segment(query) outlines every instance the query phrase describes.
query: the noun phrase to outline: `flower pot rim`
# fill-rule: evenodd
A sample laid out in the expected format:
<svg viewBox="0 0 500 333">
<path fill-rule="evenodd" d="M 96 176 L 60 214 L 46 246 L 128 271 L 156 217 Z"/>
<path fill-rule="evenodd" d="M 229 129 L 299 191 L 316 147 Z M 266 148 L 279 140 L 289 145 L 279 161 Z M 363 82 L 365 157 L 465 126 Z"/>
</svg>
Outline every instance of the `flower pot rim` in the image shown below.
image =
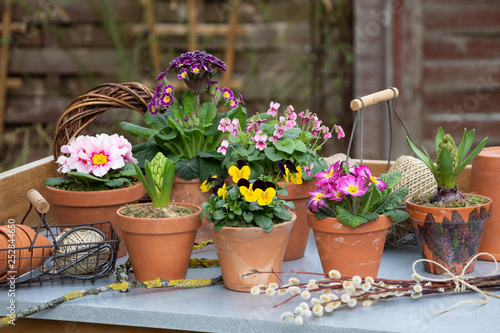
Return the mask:
<svg viewBox="0 0 500 333">
<path fill-rule="evenodd" d="M 132 186 L 125 187 L 121 188 L 105 190 L 97 191 L 76 191 L 57 189 L 47 185 L 43 185 L 47 188 L 56 193 L 69 192 L 74 193 L 91 194 L 102 193 L 106 193 L 104 194 L 114 191 L 125 190 L 134 189 L 143 185 L 140 181 L 138 183 Z"/>
<path fill-rule="evenodd" d="M 237 230 L 261 230 L 266 233 L 261 227 L 229 227 L 227 226 L 223 227 L 216 231 L 213 227 L 214 224 L 213 221 L 208 221 L 207 223 L 210 227 L 212 230 L 212 232 L 217 232 L 221 230 L 223 230 L 227 232 L 237 232 Z M 295 213 L 290 211 L 292 218 L 290 221 L 284 221 L 280 223 L 274 225 L 270 232 L 276 228 L 276 227 L 280 227 L 285 226 L 291 223 L 295 222 L 296 218 L 297 217 Z"/>
<path fill-rule="evenodd" d="M 407 207 L 410 206 L 416 207 L 414 208 L 420 207 L 424 208 L 426 210 L 434 212 L 435 211 L 440 211 L 447 210 L 445 211 L 460 210 L 473 210 L 474 208 L 491 205 L 492 201 L 489 197 L 481 195 L 474 193 L 464 193 L 464 194 L 483 198 L 488 199 L 488 202 L 479 205 L 464 207 L 435 207 L 419 205 L 414 203 L 410 202 L 411 198 L 406 199 L 405 203 Z"/>
<path fill-rule="evenodd" d="M 346 234 L 363 234 L 381 230 L 389 228 L 393 223 L 391 218 L 382 214 L 376 219 L 360 225 L 356 227 L 353 227 L 345 225 L 336 218 L 334 217 L 329 217 L 321 219 L 317 219 L 314 214 L 308 210 L 307 213 L 308 216 L 315 217 L 312 221 L 308 217 L 308 225 L 314 230 L 331 233 Z"/>
<path fill-rule="evenodd" d="M 117 214 L 124 217 L 125 218 L 139 220 L 146 220 L 154 222 L 158 222 L 168 220 L 166 221 L 173 219 L 173 218 L 178 219 L 180 219 L 201 213 L 202 211 L 200 206 L 190 203 L 173 202 L 169 202 L 169 205 L 182 206 L 188 206 L 195 209 L 196 210 L 194 213 L 187 215 L 170 218 L 145 218 L 147 217 L 142 218 L 129 216 L 122 214 L 122 212 L 126 207 L 127 206 L 122 206 L 117 210 Z M 129 206 L 139 206 L 141 207 L 147 205 L 152 205 L 152 202 L 146 202 L 148 203 L 143 203 L 129 204 Z"/>
</svg>

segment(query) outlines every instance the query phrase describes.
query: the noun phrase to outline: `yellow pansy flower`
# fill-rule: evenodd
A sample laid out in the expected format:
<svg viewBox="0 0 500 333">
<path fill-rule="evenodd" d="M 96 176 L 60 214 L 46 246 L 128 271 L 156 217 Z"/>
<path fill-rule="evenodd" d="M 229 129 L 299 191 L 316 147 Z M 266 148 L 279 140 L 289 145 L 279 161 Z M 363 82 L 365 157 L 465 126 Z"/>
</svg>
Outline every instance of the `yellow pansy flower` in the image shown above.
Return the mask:
<svg viewBox="0 0 500 333">
<path fill-rule="evenodd" d="M 245 165 L 240 170 L 236 165 L 235 167 L 234 165 L 229 168 L 228 173 L 232 178 L 233 182 L 237 184 L 240 179 L 249 179 L 251 171 L 249 167 L 250 166 Z"/>
</svg>

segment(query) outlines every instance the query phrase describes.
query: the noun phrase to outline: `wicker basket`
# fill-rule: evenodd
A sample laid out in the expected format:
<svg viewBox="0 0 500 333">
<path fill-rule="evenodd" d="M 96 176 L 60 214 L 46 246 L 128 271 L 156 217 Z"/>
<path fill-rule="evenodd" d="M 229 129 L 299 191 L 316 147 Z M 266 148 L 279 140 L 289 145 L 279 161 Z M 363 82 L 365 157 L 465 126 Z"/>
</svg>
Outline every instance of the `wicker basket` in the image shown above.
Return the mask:
<svg viewBox="0 0 500 333">
<path fill-rule="evenodd" d="M 53 143 L 53 154 L 55 159 L 59 158 L 61 146 L 65 145 L 78 136 L 84 134 L 88 127 L 96 118 L 107 110 L 120 108 L 134 110 L 144 114 L 148 108 L 148 104 L 151 100 L 154 94 L 153 90 L 138 82 L 130 82 L 126 83 L 108 83 L 97 86 L 69 103 L 66 110 L 59 119 Z"/>
</svg>

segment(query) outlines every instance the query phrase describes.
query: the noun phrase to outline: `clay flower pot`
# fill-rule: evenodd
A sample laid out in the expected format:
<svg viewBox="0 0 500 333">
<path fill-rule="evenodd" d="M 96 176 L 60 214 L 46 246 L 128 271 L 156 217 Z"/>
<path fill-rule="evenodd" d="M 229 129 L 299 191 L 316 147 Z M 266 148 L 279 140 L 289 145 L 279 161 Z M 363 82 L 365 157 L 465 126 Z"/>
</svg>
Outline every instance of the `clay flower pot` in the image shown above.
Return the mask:
<svg viewBox="0 0 500 333">
<path fill-rule="evenodd" d="M 53 250 L 51 241 L 48 238 L 41 234 L 38 234 L 35 239 L 36 232 L 29 226 L 19 224 L 15 226 L 25 232 L 28 237 L 31 245 L 33 244 L 33 253 L 30 254 L 32 259 L 30 266 L 33 269 L 39 266 L 41 266 L 48 257 L 51 256 Z M 35 241 L 34 245 L 33 243 L 34 239 Z"/>
<path fill-rule="evenodd" d="M 187 181 L 177 175 L 176 174 L 172 188 L 170 201 L 174 203 L 188 203 L 193 204 L 199 206 L 209 198 L 212 193 L 210 191 L 206 192 L 202 192 L 200 188 L 201 184 L 200 179 L 195 179 Z M 208 240 L 212 238 L 211 229 L 208 224 L 205 218 L 203 218 L 202 223 L 198 231 L 195 240 L 196 244 L 197 243 Z"/>
<path fill-rule="evenodd" d="M 434 261 L 445 267 L 451 272 L 455 274 L 460 274 L 468 263 L 478 252 L 486 220 L 490 214 L 491 208 L 491 200 L 486 204 L 480 206 L 456 208 L 428 207 L 417 205 L 410 202 L 411 198 L 406 201 L 406 211 L 410 216 L 417 238 L 422 258 Z M 430 273 L 437 274 L 442 274 L 447 272 L 433 263 L 423 262 L 425 270 Z M 472 272 L 475 266 L 475 259 L 465 272 L 465 274 Z"/>
<path fill-rule="evenodd" d="M 471 171 L 469 192 L 476 193 L 490 198 L 494 204 L 491 209 L 491 217 L 485 226 L 482 240 L 479 246 L 478 252 L 487 252 L 493 255 L 496 260 L 500 260 L 500 179 L 500 147 L 489 147 L 483 149 L 473 161 Z M 494 260 L 489 256 L 483 255 L 477 258 L 490 261 Z"/>
<path fill-rule="evenodd" d="M 2 264 L 2 269 L 6 269 L 8 271 L 12 271 L 12 274 L 4 274 L 0 280 L 4 280 L 11 276 L 18 276 L 30 270 L 31 260 L 31 254 L 29 251 L 29 247 L 31 243 L 29 238 L 24 231 L 16 226 L 14 233 L 15 256 L 14 261 L 14 265 L 10 266 L 10 261 L 8 260 L 4 261 L 6 265 Z M 10 230 L 7 225 L 2 225 L 0 228 L 0 232 L 7 237 L 7 247 L 8 247 L 10 235 Z M 7 257 L 9 251 L 7 251 Z"/>
<path fill-rule="evenodd" d="M 387 231 L 392 224 L 392 219 L 381 214 L 378 219 L 370 221 L 355 228 L 343 225 L 337 218 L 331 218 L 317 219 L 314 214 L 309 211 L 307 213 L 309 225 L 313 230 L 319 255 L 324 273 L 328 274 L 330 270 L 334 269 L 339 271 L 344 276 L 353 276 L 358 275 L 364 277 L 370 276 L 375 277 L 377 276 L 384 247 Z"/>
<path fill-rule="evenodd" d="M 268 284 L 274 282 L 279 282 L 279 274 L 256 274 L 241 279 L 240 275 L 254 269 L 266 271 L 280 271 L 289 236 L 296 219 L 296 215 L 292 212 L 292 220 L 290 221 L 274 225 L 272 230 L 268 232 L 259 227 L 238 228 L 232 227 L 224 227 L 216 231 L 212 230 L 213 239 L 219 261 L 225 287 L 235 291 L 249 292 L 252 286 L 260 284 Z"/>
<path fill-rule="evenodd" d="M 178 206 L 189 207 L 196 212 L 190 215 L 170 218 L 138 218 L 126 216 L 121 213 L 124 208 L 119 209 L 116 213 L 118 225 L 123 232 L 123 239 L 127 246 L 135 277 L 139 281 L 147 281 L 159 278 L 167 280 L 185 279 L 196 233 L 200 225 L 201 207 L 189 204 L 177 203 Z M 138 204 L 142 206 L 148 204 Z"/>
<path fill-rule="evenodd" d="M 117 225 L 116 220 L 116 211 L 122 206 L 126 204 L 137 203 L 143 195 L 144 191 L 143 185 L 140 183 L 130 187 L 118 189 L 101 191 L 68 191 L 56 189 L 46 186 L 46 198 L 55 212 L 56 218 L 60 225 L 84 224 L 89 223 L 109 221 L 117 233 L 119 238 L 123 240 L 121 231 Z M 124 242 L 120 242 L 118 257 L 124 256 L 127 252 L 126 246 Z"/>
<path fill-rule="evenodd" d="M 295 206 L 295 210 L 290 210 L 297 215 L 296 221 L 291 231 L 284 257 L 284 261 L 289 261 L 299 259 L 303 257 L 305 252 L 310 229 L 307 223 L 307 213 L 308 209 L 305 203 L 312 197 L 307 193 L 314 191 L 315 185 L 315 180 L 303 182 L 303 184 L 299 185 L 289 182 L 285 185 L 288 191 L 288 196 L 284 196 L 278 195 L 279 198 L 288 201 L 292 201 Z M 285 184 L 280 181 L 279 185 L 284 186 Z"/>
</svg>

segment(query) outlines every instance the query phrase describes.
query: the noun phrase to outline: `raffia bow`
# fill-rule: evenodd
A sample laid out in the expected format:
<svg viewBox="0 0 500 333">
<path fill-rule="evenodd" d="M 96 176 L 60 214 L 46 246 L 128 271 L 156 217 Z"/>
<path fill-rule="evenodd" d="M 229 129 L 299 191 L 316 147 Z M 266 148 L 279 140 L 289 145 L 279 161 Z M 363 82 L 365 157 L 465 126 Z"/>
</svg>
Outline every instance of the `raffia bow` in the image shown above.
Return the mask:
<svg viewBox="0 0 500 333">
<path fill-rule="evenodd" d="M 496 298 L 500 298 L 500 296 L 480 289 L 476 286 L 472 285 L 467 282 L 468 278 L 464 277 L 464 273 L 471 264 L 481 255 L 487 255 L 493 258 L 496 266 L 494 271 L 486 276 L 492 276 L 498 271 L 498 263 L 495 257 L 489 253 L 483 252 L 476 255 L 471 259 L 469 261 L 462 271 L 461 275 L 456 275 L 452 273 L 444 266 L 434 261 L 427 259 L 420 259 L 414 262 L 412 268 L 414 273 L 412 275 L 416 281 L 443 282 L 453 281 L 455 285 L 455 292 L 462 292 L 468 289 L 472 290 L 478 293 L 483 297 L 482 301 L 471 300 L 461 301 L 455 304 L 447 309 L 443 310 L 425 313 L 425 315 L 430 314 L 439 314 L 447 312 L 460 305 L 466 303 L 472 303 L 484 305 L 489 302 L 488 295 Z M 443 274 L 441 279 L 436 279 L 428 277 L 425 277 L 417 273 L 415 267 L 418 262 L 427 262 L 432 263 L 447 271 Z"/>
</svg>

